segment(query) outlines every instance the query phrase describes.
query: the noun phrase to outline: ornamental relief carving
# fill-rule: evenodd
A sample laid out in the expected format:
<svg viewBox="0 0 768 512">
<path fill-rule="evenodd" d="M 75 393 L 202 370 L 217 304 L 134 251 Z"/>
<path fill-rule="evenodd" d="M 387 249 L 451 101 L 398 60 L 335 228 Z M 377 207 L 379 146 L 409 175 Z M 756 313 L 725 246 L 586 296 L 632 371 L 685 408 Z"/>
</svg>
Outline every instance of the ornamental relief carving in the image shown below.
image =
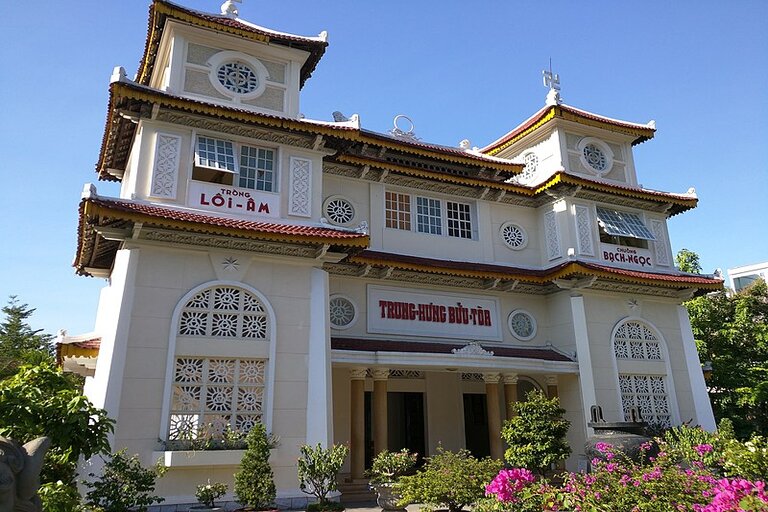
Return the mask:
<svg viewBox="0 0 768 512">
<path fill-rule="evenodd" d="M 302 216 L 307 217 L 311 216 L 312 173 L 312 164 L 311 160 L 302 158 L 290 157 L 289 212 L 290 215 Z"/>
<path fill-rule="evenodd" d="M 669 259 L 665 241 L 666 241 L 666 236 L 663 222 L 659 220 L 650 220 L 651 228 L 655 237 L 656 241 L 653 242 L 656 264 L 664 266 L 669 266 Z"/>
<path fill-rule="evenodd" d="M 560 237 L 556 214 L 553 210 L 544 215 L 545 225 L 545 231 L 547 246 L 548 259 L 551 260 L 558 258 L 562 256 Z"/>
<path fill-rule="evenodd" d="M 314 258 L 316 251 L 315 247 L 300 247 L 291 245 L 265 242 L 254 240 L 232 239 L 232 238 L 209 236 L 153 230 L 142 231 L 142 239 L 179 244 L 204 246 L 225 249 L 303 257 Z"/>
<path fill-rule="evenodd" d="M 158 133 L 156 142 L 155 156 L 151 186 L 151 195 L 155 197 L 176 198 L 180 155 L 181 136 L 162 134 Z"/>
<path fill-rule="evenodd" d="M 574 207 L 576 211 L 577 238 L 579 253 L 585 255 L 594 256 L 595 254 L 592 234 L 593 230 L 593 225 L 588 207 L 578 205 Z"/>
</svg>

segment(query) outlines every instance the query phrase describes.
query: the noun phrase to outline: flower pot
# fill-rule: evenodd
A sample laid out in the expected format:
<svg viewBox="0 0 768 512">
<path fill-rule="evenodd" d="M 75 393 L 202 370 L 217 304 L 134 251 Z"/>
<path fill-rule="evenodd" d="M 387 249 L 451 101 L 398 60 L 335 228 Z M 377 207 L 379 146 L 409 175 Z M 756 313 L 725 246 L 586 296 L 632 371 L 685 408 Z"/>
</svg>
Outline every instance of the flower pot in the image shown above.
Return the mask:
<svg viewBox="0 0 768 512">
<path fill-rule="evenodd" d="M 391 484 L 376 484 L 372 486 L 377 493 L 377 504 L 385 511 L 394 511 L 403 512 L 407 509 L 398 505 L 401 498 L 400 493 L 395 490 Z"/>
</svg>

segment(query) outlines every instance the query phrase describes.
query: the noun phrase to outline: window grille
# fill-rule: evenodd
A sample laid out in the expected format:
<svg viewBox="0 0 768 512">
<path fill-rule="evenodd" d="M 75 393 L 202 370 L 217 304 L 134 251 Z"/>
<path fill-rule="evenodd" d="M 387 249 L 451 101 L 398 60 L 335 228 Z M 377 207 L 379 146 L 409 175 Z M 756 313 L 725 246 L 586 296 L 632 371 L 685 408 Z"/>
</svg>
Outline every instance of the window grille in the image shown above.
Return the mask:
<svg viewBox="0 0 768 512">
<path fill-rule="evenodd" d="M 385 205 L 386 227 L 391 228 L 405 230 L 411 230 L 411 211 L 410 196 L 406 194 L 401 194 L 394 192 L 387 191 L 385 195 Z"/>
<path fill-rule="evenodd" d="M 448 236 L 470 239 L 472 238 L 472 228 L 470 212 L 470 204 L 453 202 L 447 201 L 447 216 Z"/>
<path fill-rule="evenodd" d="M 615 236 L 634 238 L 645 240 L 655 240 L 654 236 L 637 214 L 613 210 L 597 207 L 597 216 L 599 222 L 607 234 Z"/>
<path fill-rule="evenodd" d="M 439 235 L 442 234 L 442 221 L 441 204 L 439 200 L 425 197 L 417 197 L 417 229 L 419 232 Z"/>
</svg>

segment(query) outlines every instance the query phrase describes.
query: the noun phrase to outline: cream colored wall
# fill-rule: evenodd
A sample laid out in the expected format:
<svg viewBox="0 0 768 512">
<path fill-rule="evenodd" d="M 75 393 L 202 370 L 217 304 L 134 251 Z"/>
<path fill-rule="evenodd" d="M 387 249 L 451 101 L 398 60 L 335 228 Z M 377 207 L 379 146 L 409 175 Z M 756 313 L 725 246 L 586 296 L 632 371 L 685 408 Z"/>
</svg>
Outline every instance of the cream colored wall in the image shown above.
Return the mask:
<svg viewBox="0 0 768 512">
<path fill-rule="evenodd" d="M 152 463 L 152 452 L 158 450 L 158 437 L 166 437 L 159 427 L 163 416 L 163 398 L 167 390 L 165 379 L 169 338 L 173 310 L 183 295 L 196 286 L 223 278 L 216 255 L 212 258 L 207 251 L 160 248 L 155 246 L 143 246 L 141 250 L 141 262 L 137 269 L 132 313 L 129 323 L 117 327 L 129 331 L 120 404 L 113 446 L 114 450 L 126 447 L 130 453 L 139 453 L 144 463 Z M 307 366 L 310 293 L 308 285 L 311 267 L 293 265 L 266 258 L 255 258 L 243 253 L 225 253 L 238 258 L 242 266 L 238 278 L 265 295 L 275 312 L 276 325 L 272 326 L 276 333 L 272 420 L 272 432 L 282 439 L 271 461 L 279 495 L 298 495 L 295 462 L 299 445 L 304 443 L 306 435 Z M 158 482 L 158 492 L 162 495 L 193 500 L 194 486 L 210 477 L 231 484 L 235 467 L 201 468 L 192 469 L 171 469 L 168 475 Z M 201 452 L 196 456 L 205 457 L 205 453 Z"/>
</svg>

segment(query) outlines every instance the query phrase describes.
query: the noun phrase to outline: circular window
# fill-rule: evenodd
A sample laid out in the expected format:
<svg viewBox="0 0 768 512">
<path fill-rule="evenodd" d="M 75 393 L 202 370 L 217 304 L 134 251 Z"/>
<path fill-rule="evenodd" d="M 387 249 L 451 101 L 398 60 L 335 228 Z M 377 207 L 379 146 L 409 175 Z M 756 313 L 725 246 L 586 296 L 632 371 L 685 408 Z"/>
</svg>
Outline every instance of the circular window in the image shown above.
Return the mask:
<svg viewBox="0 0 768 512">
<path fill-rule="evenodd" d="M 240 62 L 227 62 L 218 67 L 216 74 L 219 81 L 225 88 L 234 93 L 239 94 L 248 94 L 258 89 L 260 82 L 259 76 L 251 67 L 244 63 Z"/>
<path fill-rule="evenodd" d="M 578 148 L 580 152 L 580 160 L 585 167 L 599 174 L 604 174 L 609 172 L 613 165 L 613 152 L 605 143 L 595 138 L 585 138 L 579 143 Z"/>
<path fill-rule="evenodd" d="M 324 204 L 324 210 L 326 218 L 332 223 L 341 225 L 350 223 L 353 219 L 355 214 L 354 208 L 349 200 L 339 196 L 334 196 L 327 198 Z"/>
<path fill-rule="evenodd" d="M 532 179 L 537 170 L 538 164 L 538 157 L 534 152 L 529 152 L 524 154 L 523 158 L 525 166 L 520 176 L 521 179 L 526 180 Z"/>
<path fill-rule="evenodd" d="M 335 295 L 330 297 L 329 304 L 331 327 L 338 329 L 345 329 L 350 327 L 355 323 L 357 315 L 356 309 L 353 303 L 347 298 L 339 295 Z"/>
<path fill-rule="evenodd" d="M 520 226 L 512 222 L 506 222 L 501 226 L 500 235 L 505 244 L 510 248 L 516 250 L 520 250 L 526 247 L 528 242 L 527 232 Z"/>
<path fill-rule="evenodd" d="M 527 311 L 519 309 L 512 312 L 508 318 L 508 326 L 514 337 L 522 341 L 527 341 L 532 339 L 536 334 L 537 326 L 535 318 Z"/>
</svg>

